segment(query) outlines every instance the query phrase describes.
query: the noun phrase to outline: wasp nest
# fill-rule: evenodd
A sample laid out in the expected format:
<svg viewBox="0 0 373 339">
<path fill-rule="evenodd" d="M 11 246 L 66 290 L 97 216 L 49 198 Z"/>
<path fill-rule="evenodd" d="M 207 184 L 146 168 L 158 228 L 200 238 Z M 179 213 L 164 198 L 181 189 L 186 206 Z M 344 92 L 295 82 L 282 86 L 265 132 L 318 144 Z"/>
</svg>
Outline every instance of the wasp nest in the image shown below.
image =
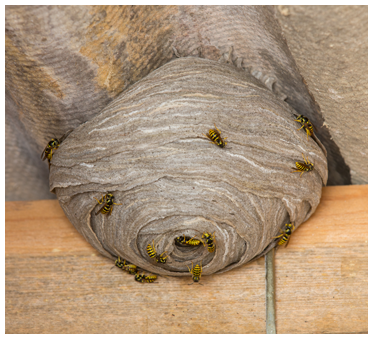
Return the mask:
<svg viewBox="0 0 373 339">
<path fill-rule="evenodd" d="M 293 222 L 296 228 L 313 214 L 320 200 L 323 183 L 327 182 L 327 162 L 324 152 L 312 138 L 307 139 L 307 134 L 294 119 L 297 114 L 291 107 L 248 73 L 228 65 L 197 58 L 181 58 L 164 65 L 141 80 L 114 100 L 95 118 L 83 124 L 70 134 L 53 157 L 50 175 L 50 189 L 56 193 L 60 203 L 69 219 L 78 230 L 99 252 L 113 259 L 119 256 L 150 272 L 177 276 L 189 274 L 186 264 L 202 262 L 204 274 L 222 272 L 244 264 L 264 254 L 276 244 L 274 238 L 286 223 Z M 202 232 L 215 233 L 216 250 L 210 253 L 205 246 L 180 246 L 175 243 L 175 237 L 184 236 L 201 238 Z M 110 214 L 96 214 L 101 207 L 94 198 L 99 199 L 108 192 L 114 195 L 116 204 Z M 227 137 L 227 146 L 223 149 L 210 142 L 205 135 L 215 124 L 221 131 L 221 137 Z M 314 171 L 302 174 L 290 172 L 296 161 L 303 162 L 302 153 L 314 164 Z M 157 254 L 167 251 L 168 256 L 166 264 L 158 263 L 147 254 L 146 247 L 154 241 Z"/>
</svg>

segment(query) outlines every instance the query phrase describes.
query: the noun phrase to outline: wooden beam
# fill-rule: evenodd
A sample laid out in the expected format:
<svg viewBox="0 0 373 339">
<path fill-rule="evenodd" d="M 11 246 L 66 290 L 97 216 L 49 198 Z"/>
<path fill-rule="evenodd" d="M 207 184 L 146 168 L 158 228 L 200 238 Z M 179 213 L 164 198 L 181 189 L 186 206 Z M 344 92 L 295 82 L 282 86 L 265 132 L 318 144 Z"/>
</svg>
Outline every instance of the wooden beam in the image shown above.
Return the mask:
<svg viewBox="0 0 373 339">
<path fill-rule="evenodd" d="M 102 256 L 90 246 L 68 221 L 57 201 L 6 202 L 6 333 L 265 333 L 265 277 L 264 258 L 223 274 L 202 277 L 203 286 L 189 285 L 191 278 L 160 277 L 157 284 L 140 284 L 135 282 L 132 276 L 113 266 L 113 262 Z M 275 261 L 276 297 L 276 319 L 277 333 L 367 333 L 368 327 L 367 239 L 368 186 L 324 187 L 321 202 L 315 214 L 294 233 L 287 248 L 282 247 L 277 250 Z"/>
</svg>

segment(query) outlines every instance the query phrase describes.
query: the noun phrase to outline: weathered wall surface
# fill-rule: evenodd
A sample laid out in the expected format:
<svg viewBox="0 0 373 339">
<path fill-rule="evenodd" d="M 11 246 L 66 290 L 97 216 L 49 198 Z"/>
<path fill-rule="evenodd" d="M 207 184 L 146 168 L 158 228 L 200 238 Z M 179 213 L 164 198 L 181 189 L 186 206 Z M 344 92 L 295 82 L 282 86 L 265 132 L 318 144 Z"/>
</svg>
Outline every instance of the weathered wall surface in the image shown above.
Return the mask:
<svg viewBox="0 0 373 339">
<path fill-rule="evenodd" d="M 351 171 L 351 180 L 353 184 L 368 184 L 368 6 L 277 6 L 277 12 L 286 40 L 300 70 L 316 100 L 320 106 L 325 122 L 324 128 L 328 128 L 333 139 L 337 144 L 343 157 Z"/>
</svg>

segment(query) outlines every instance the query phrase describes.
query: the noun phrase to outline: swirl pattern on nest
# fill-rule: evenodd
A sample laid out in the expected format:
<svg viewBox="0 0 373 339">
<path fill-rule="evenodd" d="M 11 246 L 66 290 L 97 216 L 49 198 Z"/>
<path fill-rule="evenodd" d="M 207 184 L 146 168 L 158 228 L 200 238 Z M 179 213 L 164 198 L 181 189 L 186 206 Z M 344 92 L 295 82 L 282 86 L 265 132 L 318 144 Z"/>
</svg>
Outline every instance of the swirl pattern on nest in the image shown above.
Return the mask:
<svg viewBox="0 0 373 339">
<path fill-rule="evenodd" d="M 55 191 L 62 207 L 71 222 L 98 251 L 111 258 L 120 256 L 142 268 L 159 274 L 176 275 L 189 275 L 186 265 L 202 262 L 204 275 L 225 271 L 248 262 L 264 254 L 277 243 L 273 239 L 285 223 L 292 221 L 297 227 L 312 215 L 320 201 L 322 186 L 327 182 L 327 163 L 325 153 L 314 140 L 309 139 L 294 119 L 296 112 L 251 75 L 232 66 L 198 58 L 181 58 L 164 65 L 144 78 L 120 95 L 105 108 L 100 115 L 78 127 L 64 142 L 53 157 L 50 178 L 50 189 Z M 175 245 L 175 238 L 182 235 L 201 237 L 202 232 L 215 233 L 216 250 L 210 254 L 204 246 L 182 247 Z M 99 208 L 94 197 L 99 198 L 108 192 L 112 192 L 117 203 L 111 215 L 94 214 Z M 227 140 L 227 147 L 222 150 L 203 136 L 215 123 Z M 296 161 L 302 161 L 302 153 L 314 163 L 315 170 L 306 174 L 290 173 Z M 146 246 L 154 240 L 157 253 L 168 252 L 167 264 L 157 263 L 147 255 Z"/>
</svg>

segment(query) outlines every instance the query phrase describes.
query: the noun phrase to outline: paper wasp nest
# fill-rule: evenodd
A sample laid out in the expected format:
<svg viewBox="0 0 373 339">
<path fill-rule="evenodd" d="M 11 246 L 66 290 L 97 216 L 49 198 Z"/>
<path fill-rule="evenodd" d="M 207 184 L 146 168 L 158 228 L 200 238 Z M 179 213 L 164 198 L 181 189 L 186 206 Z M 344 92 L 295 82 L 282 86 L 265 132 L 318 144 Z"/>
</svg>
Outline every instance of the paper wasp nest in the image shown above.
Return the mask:
<svg viewBox="0 0 373 339">
<path fill-rule="evenodd" d="M 226 271 L 263 255 L 277 243 L 273 239 L 289 220 L 297 227 L 312 215 L 320 200 L 323 183 L 327 182 L 327 162 L 324 152 L 312 138 L 307 139 L 307 135 L 293 117 L 298 114 L 285 102 L 248 73 L 228 65 L 197 58 L 181 58 L 164 65 L 135 84 L 108 105 L 101 114 L 74 130 L 53 156 L 50 177 L 50 187 L 56 194 L 68 218 L 83 236 L 102 254 L 114 259 L 119 256 L 150 272 L 171 275 L 189 275 L 186 265 L 202 262 L 204 274 Z M 203 232 L 215 233 L 216 249 L 212 254 L 204 246 L 182 247 L 175 245 L 175 238 L 183 235 L 200 238 Z M 114 194 L 116 203 L 111 215 L 95 214 L 100 207 L 94 197 L 99 199 L 108 192 Z M 215 123 L 227 140 L 227 148 L 219 148 L 204 136 Z M 302 152 L 316 166 L 314 171 L 301 175 L 290 172 L 296 161 L 302 161 Z M 146 246 L 154 240 L 157 253 L 168 252 L 167 264 L 157 263 L 147 255 Z"/>
</svg>

